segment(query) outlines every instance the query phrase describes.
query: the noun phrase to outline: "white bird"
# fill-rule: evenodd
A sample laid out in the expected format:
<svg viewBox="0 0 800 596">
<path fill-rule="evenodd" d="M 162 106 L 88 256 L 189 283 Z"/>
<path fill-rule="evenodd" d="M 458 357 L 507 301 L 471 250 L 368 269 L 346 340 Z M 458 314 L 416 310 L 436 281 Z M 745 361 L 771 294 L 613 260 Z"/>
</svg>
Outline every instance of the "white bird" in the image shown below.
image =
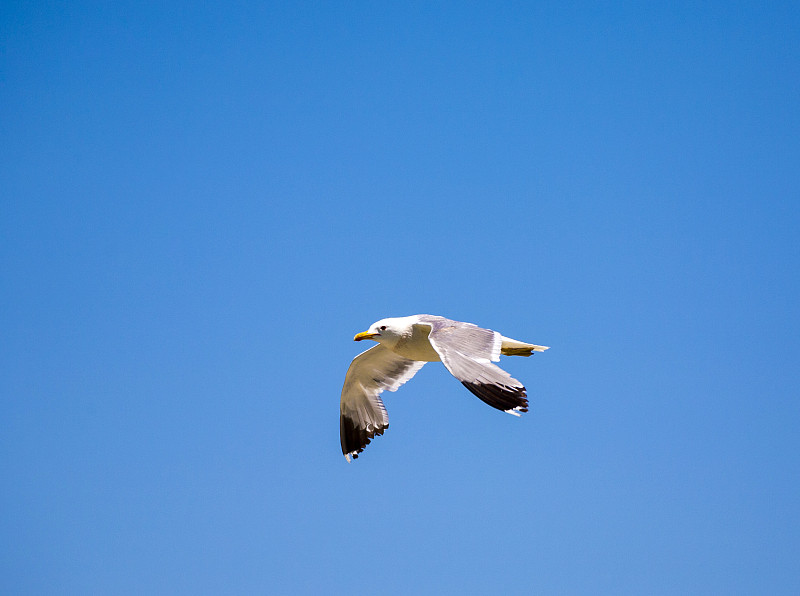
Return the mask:
<svg viewBox="0 0 800 596">
<path fill-rule="evenodd" d="M 346 459 L 357 458 L 374 437 L 382 435 L 388 425 L 388 416 L 380 395 L 384 390 L 395 391 L 412 377 L 427 362 L 441 362 L 466 388 L 490 406 L 517 416 L 529 409 L 525 386 L 493 363 L 499 361 L 501 355 L 529 356 L 534 352 L 542 352 L 548 348 L 511 339 L 495 331 L 438 316 L 421 314 L 405 317 L 383 319 L 376 322 L 367 330 L 356 335 L 354 341 L 370 339 L 379 343 L 354 358 L 347 372 L 340 400 L 340 434 L 342 451 Z"/>
</svg>

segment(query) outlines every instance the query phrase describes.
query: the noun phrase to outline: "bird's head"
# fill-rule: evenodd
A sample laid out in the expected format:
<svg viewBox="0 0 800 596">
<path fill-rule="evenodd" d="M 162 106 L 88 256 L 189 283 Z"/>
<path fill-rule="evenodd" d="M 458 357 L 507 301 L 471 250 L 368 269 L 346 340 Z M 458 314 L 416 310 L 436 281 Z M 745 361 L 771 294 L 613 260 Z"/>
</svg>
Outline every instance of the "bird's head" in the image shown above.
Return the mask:
<svg viewBox="0 0 800 596">
<path fill-rule="evenodd" d="M 400 319 L 387 318 L 378 321 L 372 324 L 367 331 L 362 332 L 355 335 L 354 341 L 359 341 L 369 339 L 388 346 L 392 347 L 403 337 L 410 334 L 411 330 L 410 326 Z"/>
</svg>

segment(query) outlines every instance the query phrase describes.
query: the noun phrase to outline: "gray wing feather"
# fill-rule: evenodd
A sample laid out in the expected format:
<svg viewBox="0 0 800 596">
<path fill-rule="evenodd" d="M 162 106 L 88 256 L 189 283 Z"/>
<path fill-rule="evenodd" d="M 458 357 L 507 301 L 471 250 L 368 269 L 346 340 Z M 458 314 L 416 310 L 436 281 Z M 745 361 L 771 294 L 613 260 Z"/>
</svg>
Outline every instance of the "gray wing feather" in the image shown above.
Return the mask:
<svg viewBox="0 0 800 596">
<path fill-rule="evenodd" d="M 352 362 L 347 372 L 341 396 L 340 407 L 340 435 L 342 451 L 347 459 L 355 458 L 375 436 L 380 436 L 388 426 L 388 416 L 384 405 L 379 396 L 384 390 L 395 391 L 406 382 L 423 366 L 424 362 L 411 360 L 398 355 L 379 344 L 358 355 Z"/>
<path fill-rule="evenodd" d="M 436 317 L 431 317 L 421 322 L 432 325 L 429 340 L 432 346 L 440 356 L 444 365 L 465 387 L 482 400 L 493 407 L 517 415 L 528 410 L 528 404 L 525 387 L 508 373 L 491 362 L 499 360 L 502 338 L 499 333 L 473 325 Z"/>
<path fill-rule="evenodd" d="M 495 362 L 499 361 L 501 352 L 502 335 L 495 331 L 479 327 L 473 324 L 447 319 L 443 317 L 428 315 L 421 315 L 420 322 L 431 326 L 431 344 L 434 338 L 443 349 L 455 351 L 475 357 L 486 358 Z"/>
</svg>

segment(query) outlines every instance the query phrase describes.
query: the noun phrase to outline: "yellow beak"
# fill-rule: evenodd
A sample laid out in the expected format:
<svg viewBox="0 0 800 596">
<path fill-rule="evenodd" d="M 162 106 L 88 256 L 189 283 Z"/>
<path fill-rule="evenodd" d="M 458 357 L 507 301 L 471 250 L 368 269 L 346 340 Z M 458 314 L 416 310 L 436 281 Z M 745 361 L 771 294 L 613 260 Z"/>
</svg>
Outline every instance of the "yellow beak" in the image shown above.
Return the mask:
<svg viewBox="0 0 800 596">
<path fill-rule="evenodd" d="M 363 332 L 360 332 L 354 336 L 354 341 L 359 341 L 368 339 L 372 339 L 378 336 L 380 334 L 376 333 L 371 333 L 367 331 Z"/>
</svg>

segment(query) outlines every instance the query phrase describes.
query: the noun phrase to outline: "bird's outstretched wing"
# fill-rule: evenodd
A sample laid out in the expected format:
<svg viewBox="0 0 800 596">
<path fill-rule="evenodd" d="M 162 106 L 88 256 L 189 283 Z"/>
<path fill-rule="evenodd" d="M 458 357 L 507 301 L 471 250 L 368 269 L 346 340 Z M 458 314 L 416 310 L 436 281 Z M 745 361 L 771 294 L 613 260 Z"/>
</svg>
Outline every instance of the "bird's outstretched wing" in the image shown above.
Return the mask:
<svg viewBox="0 0 800 596">
<path fill-rule="evenodd" d="M 528 402 L 525 387 L 508 373 L 491 362 L 499 360 L 502 341 L 502 337 L 499 333 L 470 324 L 446 319 L 433 317 L 423 323 L 431 325 L 429 341 L 447 369 L 472 393 L 491 406 L 517 416 L 528 411 Z"/>
<path fill-rule="evenodd" d="M 379 396 L 384 390 L 395 391 L 412 377 L 426 363 L 402 357 L 379 344 L 358 355 L 352 362 L 347 372 L 341 396 L 340 407 L 340 435 L 342 451 L 349 462 L 351 457 L 356 458 L 375 436 L 380 436 L 388 426 L 388 416 L 384 405 Z"/>
</svg>

